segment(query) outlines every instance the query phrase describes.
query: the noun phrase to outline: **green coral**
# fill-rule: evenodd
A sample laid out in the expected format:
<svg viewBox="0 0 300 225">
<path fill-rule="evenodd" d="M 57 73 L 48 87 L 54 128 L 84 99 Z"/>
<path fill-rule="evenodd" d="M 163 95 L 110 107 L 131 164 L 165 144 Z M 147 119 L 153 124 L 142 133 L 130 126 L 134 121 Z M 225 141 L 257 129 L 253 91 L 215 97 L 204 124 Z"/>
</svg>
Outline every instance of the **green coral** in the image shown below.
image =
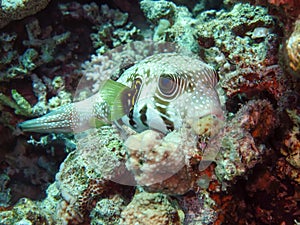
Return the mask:
<svg viewBox="0 0 300 225">
<path fill-rule="evenodd" d="M 13 33 L 10 34 L 6 33 L 0 36 L 0 53 L 2 53 L 2 57 L 0 58 L 0 62 L 4 62 L 4 64 L 0 66 L 0 81 L 8 81 L 14 78 L 21 78 L 29 74 L 34 70 L 44 64 L 51 62 L 54 58 L 57 51 L 57 46 L 63 44 L 70 38 L 71 34 L 70 32 L 66 32 L 61 34 L 55 35 L 45 39 L 40 39 L 39 34 L 44 31 L 40 27 L 37 19 L 34 20 L 26 24 L 26 28 L 29 40 L 23 40 L 22 45 L 27 48 L 23 54 L 19 56 L 14 43 L 17 35 Z"/>
<path fill-rule="evenodd" d="M 19 115 L 30 116 L 31 116 L 32 108 L 29 102 L 19 93 L 14 89 L 11 91 L 12 97 L 16 103 L 18 107 L 19 108 L 15 108 L 15 113 Z"/>
<path fill-rule="evenodd" d="M 0 207 L 5 207 L 9 206 L 9 205 L 11 198 L 10 188 L 8 188 L 8 184 L 10 181 L 10 179 L 8 175 L 3 173 L 4 174 L 0 174 Z"/>
<path fill-rule="evenodd" d="M 32 115 L 32 108 L 29 102 L 19 93 L 14 89 L 12 90 L 11 91 L 12 99 L 2 93 L 0 93 L 0 104 L 3 105 L 7 106 L 15 110 L 15 114 L 20 115 L 31 117 Z"/>
<path fill-rule="evenodd" d="M 24 54 L 19 57 L 19 64 L 11 67 L 7 70 L 6 75 L 2 78 L 9 79 L 13 78 L 19 75 L 24 75 L 38 67 L 36 61 L 38 58 L 38 53 L 35 49 L 31 48 L 28 48 L 24 53 Z"/>
</svg>

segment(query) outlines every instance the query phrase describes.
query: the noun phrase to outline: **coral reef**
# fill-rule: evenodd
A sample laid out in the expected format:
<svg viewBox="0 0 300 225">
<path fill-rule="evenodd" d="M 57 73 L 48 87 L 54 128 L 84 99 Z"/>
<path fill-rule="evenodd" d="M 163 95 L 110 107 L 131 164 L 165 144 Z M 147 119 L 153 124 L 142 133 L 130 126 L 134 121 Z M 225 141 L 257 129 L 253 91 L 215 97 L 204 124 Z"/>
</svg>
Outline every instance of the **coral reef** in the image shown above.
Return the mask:
<svg viewBox="0 0 300 225">
<path fill-rule="evenodd" d="M 263 61 L 270 60 L 273 54 L 269 52 L 273 48 L 277 49 L 275 44 L 276 44 L 277 35 L 273 33 L 275 26 L 274 19 L 268 14 L 266 9 L 262 7 L 238 3 L 229 12 L 224 10 L 217 11 L 213 10 L 203 12 L 197 15 L 196 32 L 197 39 L 199 44 L 202 48 L 204 59 L 212 63 L 220 70 L 221 74 L 230 70 L 234 67 L 242 67 L 249 68 L 248 64 L 265 64 L 270 65 L 270 63 Z"/>
<path fill-rule="evenodd" d="M 29 73 L 38 67 L 53 60 L 54 54 L 56 47 L 65 43 L 70 36 L 70 32 L 66 32 L 58 35 L 50 36 L 51 32 L 48 26 L 48 30 L 42 30 L 37 19 L 33 19 L 33 20 L 26 24 L 26 29 L 28 37 L 28 40 L 23 40 L 23 45 L 28 48 L 22 55 L 18 56 L 14 50 L 12 49 L 14 45 L 14 41 L 16 38 L 16 34 L 3 34 L 2 37 L 3 42 L 10 47 L 2 47 L 3 58 L 1 61 L 5 63 L 2 66 L 6 65 L 7 67 L 5 72 L 1 70 L 0 77 L 0 81 L 3 81 L 18 77 L 22 77 Z"/>
<path fill-rule="evenodd" d="M 39 224 L 43 224 L 48 225 L 53 224 L 53 221 L 50 215 L 51 214 L 45 214 L 40 208 L 37 203 L 29 199 L 25 198 L 23 198 L 17 203 L 11 211 L 6 211 L 0 214 L 0 223 L 3 224 L 33 224 L 31 223 Z"/>
<path fill-rule="evenodd" d="M 53 77 L 53 82 L 50 77 L 45 77 L 41 71 L 45 70 L 49 64 L 55 60 L 59 63 L 56 57 L 61 54 L 61 50 L 57 50 L 57 46 L 65 45 L 70 36 L 70 32 L 66 32 L 59 34 L 54 33 L 51 26 L 41 28 L 39 22 L 36 18 L 32 18 L 26 25 L 26 38 L 22 42 L 22 48 L 26 49 L 22 54 L 17 47 L 19 43 L 15 42 L 17 38 L 21 38 L 25 34 L 7 33 L 3 33 L 1 37 L 1 41 L 4 45 L 1 45 L 1 55 L 0 82 L 6 84 L 13 81 L 12 88 L 7 88 L 7 85 L 3 85 L 0 91 L 0 104 L 7 118 L 3 120 L 4 124 L 14 130 L 13 125 L 15 122 L 15 115 L 20 115 L 30 117 L 44 114 L 49 110 L 53 109 L 61 105 L 71 101 L 71 94 L 66 89 L 67 85 L 55 88 L 55 83 L 57 78 Z M 32 85 L 32 90 L 26 89 L 24 85 L 20 85 L 22 82 L 30 84 L 27 79 L 31 77 Z M 53 75 L 57 74 L 54 71 L 59 69 L 51 68 Z M 64 78 L 60 77 L 61 82 L 65 83 Z M 65 70 L 63 66 L 58 70 Z M 52 99 L 48 97 L 53 96 Z M 10 108 L 14 110 L 13 113 Z"/>
<path fill-rule="evenodd" d="M 103 53 L 110 49 L 127 43 L 133 40 L 137 40 L 142 39 L 139 29 L 132 24 L 132 23 L 128 21 L 128 13 L 124 13 L 117 9 L 111 9 L 106 5 L 101 5 L 100 9 L 99 6 L 94 2 L 87 4 L 82 5 L 75 2 L 60 4 L 60 9 L 63 15 L 68 19 L 72 18 L 77 20 L 84 19 L 88 20 L 93 26 L 92 27 L 95 32 L 91 33 L 90 36 L 94 47 L 97 53 Z"/>
<path fill-rule="evenodd" d="M 214 208 L 216 205 L 214 200 L 209 197 L 209 193 L 205 191 L 200 192 L 194 195 L 190 193 L 186 195 L 179 199 L 178 198 L 178 203 L 179 205 L 182 209 L 185 215 L 184 218 L 184 224 L 196 225 L 199 224 L 208 224 L 213 221 L 216 221 L 217 217 L 217 212 Z"/>
<path fill-rule="evenodd" d="M 299 210 L 300 183 L 299 120 L 299 81 L 297 77 L 299 73 L 299 19 L 295 24 L 294 31 L 290 30 L 291 18 L 297 10 L 297 0 L 268 1 L 244 0 L 253 4 L 238 3 L 234 0 L 216 1 L 168 1 L 158 0 L 125 1 L 116 0 L 85 4 L 74 2 L 63 3 L 51 2 L 45 11 L 28 18 L 15 22 L 16 28 L 5 28 L 0 36 L 0 123 L 0 184 L 0 224 L 129 224 L 296 224 L 300 221 Z M 129 68 L 150 55 L 166 52 L 178 52 L 189 55 L 192 50 L 219 72 L 218 93 L 221 99 L 224 121 L 211 115 L 204 117 L 184 128 L 164 134 L 152 129 L 137 133 L 127 127 L 105 126 L 76 134 L 22 134 L 16 137 L 12 132 L 18 122 L 31 117 L 40 116 L 74 100 L 82 100 L 99 91 L 102 82 L 109 78 L 116 80 Z M 150 24 L 139 26 L 134 13 L 139 7 Z M 42 8 L 28 8 L 27 1 L 23 1 L 26 12 L 34 13 Z M 280 51 L 283 34 L 290 35 L 284 42 Z M 4 26 L 9 21 L 2 18 L 0 26 Z M 16 16 L 27 15 L 21 9 Z M 0 19 L 6 8 L 0 8 Z M 150 39 L 142 42 L 132 42 L 140 39 Z M 45 6 L 49 2 L 39 1 Z M 172 41 L 167 44 L 159 41 Z M 286 64 L 279 62 L 284 58 Z M 10 16 L 13 21 L 18 17 Z M 285 12 L 293 12 L 290 16 Z"/>
<path fill-rule="evenodd" d="M 169 223 L 181 224 L 185 217 L 179 208 L 174 209 L 166 199 L 166 195 L 156 193 L 152 194 L 144 192 L 135 195 L 131 202 L 132 191 L 123 192 L 124 187 L 111 183 L 107 178 L 122 184 L 124 177 L 125 168 L 124 159 L 126 149 L 122 146 L 122 142 L 113 128 L 108 127 L 100 129 L 90 130 L 77 136 L 78 144 L 77 149 L 70 154 L 61 166 L 60 171 L 56 177 L 56 187 L 61 196 L 59 206 L 56 212 L 55 220 L 63 224 L 77 224 L 87 220 L 90 211 L 91 222 L 96 223 L 102 220 L 115 221 L 119 218 L 122 224 L 130 224 L 138 218 L 136 207 L 154 207 L 155 211 L 146 214 L 144 220 L 148 221 L 147 217 L 153 214 L 157 221 L 165 220 Z M 171 194 L 177 193 L 181 194 L 191 189 L 202 193 L 201 189 L 205 187 L 215 193 L 220 193 L 221 189 L 228 187 L 232 181 L 243 175 L 259 161 L 265 146 L 257 146 L 257 142 L 264 140 L 270 133 L 274 120 L 272 106 L 266 101 L 253 101 L 239 111 L 234 119 L 228 122 L 222 132 L 215 139 L 221 141 L 221 154 L 215 159 L 217 166 L 209 166 L 205 171 L 199 172 L 198 168 L 193 166 L 192 162 L 195 158 L 190 159 L 190 168 L 184 170 L 183 177 L 178 175 L 154 185 L 144 187 L 150 191 L 165 192 Z M 192 213 L 192 205 L 188 205 L 189 200 L 179 199 L 188 217 L 186 221 L 202 222 L 216 220 L 217 214 L 211 207 L 216 205 L 207 193 L 197 200 L 200 208 L 204 204 L 212 205 L 208 207 L 203 207 L 204 211 Z M 180 186 L 176 190 L 172 184 L 179 184 L 186 180 L 188 175 L 194 179 L 182 193 Z M 101 202 L 109 205 L 113 204 L 116 208 L 110 212 L 101 211 L 96 207 Z M 98 219 L 99 215 L 107 214 L 107 218 Z M 224 159 L 219 158 L 227 155 L 231 157 Z M 237 140 L 241 141 L 244 145 L 238 145 Z M 205 212 L 209 212 L 210 218 L 209 220 Z M 235 129 L 238 135 L 232 135 Z M 226 165 L 226 170 L 219 169 Z M 251 134 L 255 137 L 256 143 L 252 138 Z M 153 200 L 157 198 L 166 200 Z M 237 173 L 232 173 L 233 168 Z M 149 199 L 144 204 L 145 198 Z M 270 130 L 264 130 L 267 126 Z M 46 199 L 51 197 L 49 193 Z M 232 158 L 233 154 L 238 157 Z M 231 147 L 233 143 L 237 145 Z M 224 172 L 228 172 L 227 176 Z"/>
<path fill-rule="evenodd" d="M 146 17 L 149 21 L 155 25 L 159 25 L 155 29 L 153 36 L 153 41 L 160 41 L 175 42 L 184 47 L 194 52 L 198 52 L 198 46 L 197 42 L 194 37 L 194 27 L 196 20 L 192 18 L 192 14 L 188 10 L 186 7 L 181 6 L 177 6 L 172 2 L 161 0 L 162 1 L 144 0 L 140 4 L 143 11 Z"/>
<path fill-rule="evenodd" d="M 91 212 L 90 216 L 91 220 L 90 224 L 92 225 L 105 224 L 118 224 L 119 222 L 119 218 L 121 217 L 121 213 L 123 210 L 127 202 L 128 201 L 121 196 L 119 195 L 115 195 L 109 198 L 104 198 L 98 201 L 95 207 Z"/>
<path fill-rule="evenodd" d="M 74 224 L 82 221 L 90 210 L 94 208 L 97 201 L 103 194 L 107 194 L 112 195 L 114 185 L 110 180 L 118 181 L 122 183 L 118 177 L 122 178 L 122 174 L 126 173 L 124 163 L 122 159 L 125 153 L 122 147 L 121 141 L 114 129 L 108 127 L 97 130 L 89 130 L 85 135 L 81 134 L 77 137 L 78 143 L 76 151 L 71 152 L 62 164 L 59 172 L 56 176 L 56 181 L 58 189 L 64 199 L 58 212 L 60 220 L 64 223 L 70 223 Z"/>
<path fill-rule="evenodd" d="M 222 131 L 217 134 L 216 139 L 221 142 L 220 152 L 216 158 L 216 163 L 215 174 L 221 182 L 231 181 L 237 177 L 244 175 L 249 169 L 254 167 L 259 162 L 263 152 L 267 150 L 265 145 L 259 143 L 265 139 L 275 127 L 276 115 L 270 103 L 264 100 L 258 100 L 256 101 L 250 101 L 240 109 L 232 120 L 227 122 Z M 213 142 L 206 151 L 214 151 L 209 148 L 216 148 Z"/>
</svg>

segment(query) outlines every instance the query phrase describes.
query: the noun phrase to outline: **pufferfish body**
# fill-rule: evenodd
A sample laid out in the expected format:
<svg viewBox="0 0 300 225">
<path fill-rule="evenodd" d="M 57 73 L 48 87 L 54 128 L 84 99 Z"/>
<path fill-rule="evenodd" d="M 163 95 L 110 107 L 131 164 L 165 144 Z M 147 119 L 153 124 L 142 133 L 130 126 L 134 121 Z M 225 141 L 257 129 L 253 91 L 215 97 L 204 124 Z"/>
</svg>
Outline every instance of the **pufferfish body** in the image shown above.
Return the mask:
<svg viewBox="0 0 300 225">
<path fill-rule="evenodd" d="M 23 131 L 40 132 L 76 132 L 99 126 L 109 123 L 113 123 L 125 125 L 138 132 L 150 129 L 166 134 L 185 125 L 192 127 L 202 118 L 211 115 L 223 120 L 223 113 L 217 92 L 215 88 L 218 80 L 217 75 L 213 68 L 196 58 L 178 53 L 162 53 L 154 55 L 148 57 L 123 72 L 123 73 L 117 81 L 107 80 L 100 88 L 98 93 L 83 101 L 72 103 L 61 107 L 41 117 L 23 122 L 19 124 L 19 128 Z"/>
</svg>

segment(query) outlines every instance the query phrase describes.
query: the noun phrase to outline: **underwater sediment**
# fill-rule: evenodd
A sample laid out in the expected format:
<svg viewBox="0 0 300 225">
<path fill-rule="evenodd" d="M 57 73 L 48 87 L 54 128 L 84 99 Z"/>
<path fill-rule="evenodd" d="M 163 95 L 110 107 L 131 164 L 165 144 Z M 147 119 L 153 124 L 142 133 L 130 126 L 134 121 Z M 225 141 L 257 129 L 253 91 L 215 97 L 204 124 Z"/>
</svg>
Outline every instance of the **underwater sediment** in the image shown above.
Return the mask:
<svg viewBox="0 0 300 225">
<path fill-rule="evenodd" d="M 151 0 L 131 1 L 23 1 L 24 5 L 2 0 L 0 14 L 0 106 L 1 110 L 0 123 L 0 224 L 123 224 L 299 224 L 300 220 L 300 103 L 299 4 L 295 1 L 237 1 L 233 0 L 215 1 L 204 0 L 182 1 Z M 58 130 L 41 123 L 25 130 L 26 122 L 49 114 Z M 79 105 L 58 120 L 52 116 L 74 104 Z M 89 121 L 78 129 L 67 130 L 65 124 L 78 125 L 79 121 Z M 101 100 L 85 101 L 100 93 Z M 120 103 L 125 116 L 120 118 Z"/>
</svg>

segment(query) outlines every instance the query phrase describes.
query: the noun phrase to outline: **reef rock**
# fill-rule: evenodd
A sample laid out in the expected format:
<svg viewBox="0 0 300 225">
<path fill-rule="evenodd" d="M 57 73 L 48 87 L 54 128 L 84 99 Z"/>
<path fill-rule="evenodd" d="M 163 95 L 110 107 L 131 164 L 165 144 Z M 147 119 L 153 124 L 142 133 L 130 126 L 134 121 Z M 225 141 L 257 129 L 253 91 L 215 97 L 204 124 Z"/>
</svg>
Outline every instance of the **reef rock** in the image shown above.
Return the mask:
<svg viewBox="0 0 300 225">
<path fill-rule="evenodd" d="M 289 66 L 292 71 L 292 73 L 300 77 L 300 17 L 295 23 L 295 27 L 293 32 L 290 36 L 286 42 L 286 47 L 287 61 Z"/>
<path fill-rule="evenodd" d="M 46 7 L 50 1 L 51 0 L 18 0 L 14 1 L 10 0 L 4 0 L 0 2 L 0 28 L 2 28 L 12 21 L 21 19 L 27 16 L 32 15 L 33 15 Z"/>
</svg>

